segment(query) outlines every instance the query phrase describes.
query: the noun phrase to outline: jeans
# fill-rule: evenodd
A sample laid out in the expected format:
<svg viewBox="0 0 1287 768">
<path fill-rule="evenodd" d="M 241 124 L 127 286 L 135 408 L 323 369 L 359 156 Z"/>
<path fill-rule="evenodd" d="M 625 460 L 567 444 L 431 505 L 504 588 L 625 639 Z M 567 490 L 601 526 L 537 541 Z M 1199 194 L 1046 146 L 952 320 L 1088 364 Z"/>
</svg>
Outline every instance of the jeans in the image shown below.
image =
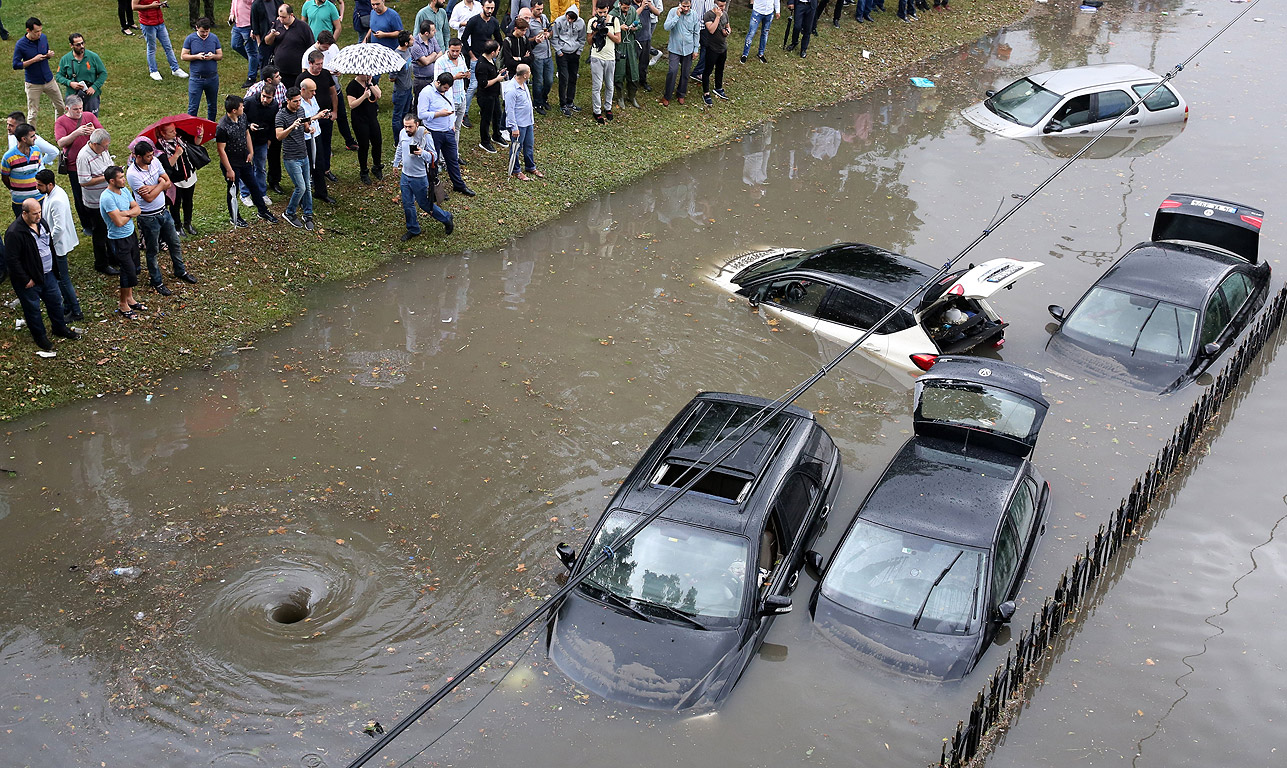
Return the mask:
<svg viewBox="0 0 1287 768">
<path fill-rule="evenodd" d="M 674 96 L 678 98 L 685 98 L 687 94 L 692 59 L 691 55 L 680 55 L 671 51 L 668 56 L 669 65 L 664 94 L 664 99 L 668 101 Z"/>
<path fill-rule="evenodd" d="M 477 58 L 470 62 L 469 71 L 469 85 L 466 90 L 465 97 L 465 115 L 467 115 L 478 88 L 478 81 L 476 75 L 476 70 Z"/>
<path fill-rule="evenodd" d="M 518 127 L 519 136 L 515 138 L 510 134 L 512 157 L 516 156 L 521 147 L 523 162 L 523 170 L 528 172 L 536 170 L 534 159 L 534 126 Z M 515 173 L 519 170 L 517 163 L 511 160 Z"/>
<path fill-rule="evenodd" d="M 157 25 L 140 25 L 146 42 L 146 55 L 149 72 L 157 72 L 156 51 L 158 39 L 165 54 L 171 71 L 179 69 L 179 63 L 172 49 L 170 37 L 166 25 L 164 23 Z"/>
<path fill-rule="evenodd" d="M 253 176 L 262 195 L 267 193 L 267 169 L 268 143 L 256 143 L 254 147 L 252 165 Z M 245 182 L 241 181 L 239 185 L 241 195 L 246 196 L 250 194 Z"/>
<path fill-rule="evenodd" d="M 391 117 L 392 123 L 392 136 L 398 136 L 403 130 L 402 122 L 405 114 L 412 109 L 415 93 L 412 88 L 402 91 L 395 89 L 392 96 L 392 113 Z"/>
<path fill-rule="evenodd" d="M 554 58 L 535 58 L 532 67 L 532 73 L 534 105 L 544 108 L 548 107 L 548 96 L 553 84 L 554 72 Z"/>
<path fill-rule="evenodd" d="M 407 232 L 413 234 L 419 234 L 421 230 L 418 219 L 417 205 L 436 220 L 445 224 L 452 220 L 452 215 L 439 207 L 431 200 L 427 176 L 413 177 L 401 174 L 400 182 L 401 198 Z"/>
<path fill-rule="evenodd" d="M 231 46 L 235 52 L 247 59 L 248 63 L 248 69 L 247 80 L 253 80 L 257 78 L 260 62 L 259 45 L 252 37 L 251 27 L 233 27 L 231 33 Z"/>
<path fill-rule="evenodd" d="M 76 292 L 72 284 L 69 271 L 67 255 L 55 255 L 55 262 L 62 276 L 58 281 L 62 302 L 65 314 L 74 315 L 81 315 L 82 313 Z M 52 277 L 52 273 L 48 276 Z"/>
<path fill-rule="evenodd" d="M 802 36 L 799 52 L 802 58 L 806 53 L 816 18 L 815 7 L 812 3 L 796 3 L 794 15 L 794 30 L 792 34 L 791 47 L 795 46 Z"/>
<path fill-rule="evenodd" d="M 22 307 L 27 326 L 38 345 L 46 346 L 50 344 L 40 308 L 40 302 L 44 302 L 53 324 L 56 333 L 68 333 L 58 284 L 52 272 L 31 278 L 34 285 L 30 287 L 17 287 L 15 291 Z"/>
<path fill-rule="evenodd" d="M 207 120 L 216 121 L 216 102 L 219 97 L 219 78 L 217 75 L 211 78 L 190 77 L 188 85 L 188 115 L 197 116 L 203 94 L 207 103 Z"/>
<path fill-rule="evenodd" d="M 610 112 L 614 95 L 615 59 L 607 60 L 591 57 L 590 62 L 590 68 L 592 80 L 591 106 L 594 114 L 599 115 L 603 110 L 603 103 L 606 101 L 607 108 Z M 606 99 L 601 102 L 602 92 L 606 83 Z"/>
<path fill-rule="evenodd" d="M 284 168 L 289 176 L 294 187 L 285 211 L 287 215 L 294 216 L 298 210 L 306 218 L 310 218 L 313 212 L 311 190 L 311 171 L 307 157 L 295 159 L 283 159 Z"/>
<path fill-rule="evenodd" d="M 742 58 L 747 58 L 754 38 L 758 28 L 759 34 L 759 43 L 758 56 L 764 57 L 770 28 L 773 18 L 773 14 L 762 14 L 752 11 L 742 54 Z"/>
<path fill-rule="evenodd" d="M 250 165 L 243 163 L 232 165 L 235 181 L 228 183 L 228 209 L 231 222 L 236 223 L 241 217 L 239 209 L 239 195 L 246 192 L 239 193 L 237 189 L 239 183 L 243 190 L 247 190 L 257 209 L 261 215 L 268 213 L 268 209 L 263 199 L 263 190 L 255 176 Z"/>
<path fill-rule="evenodd" d="M 873 10 L 873 0 L 855 0 L 855 21 L 872 21 L 870 15 Z"/>
<path fill-rule="evenodd" d="M 558 82 L 560 107 L 570 107 L 575 100 L 580 58 L 580 54 L 558 54 L 557 59 Z"/>
<path fill-rule="evenodd" d="M 160 212 L 155 214 L 142 214 L 135 220 L 144 237 L 146 265 L 150 278 L 150 285 L 154 288 L 163 284 L 163 277 L 157 261 L 160 240 L 164 239 L 167 245 L 172 263 L 173 274 L 177 277 L 186 273 L 186 268 L 181 255 L 181 241 L 170 212 L 163 207 Z"/>
<path fill-rule="evenodd" d="M 914 15 L 916 9 L 913 0 L 899 0 L 898 5 L 897 14 L 898 18 L 905 20 Z"/>
<path fill-rule="evenodd" d="M 460 172 L 458 150 L 458 136 L 454 130 L 431 130 L 430 133 L 433 138 L 436 152 L 445 163 L 454 190 L 464 190 L 466 186 Z"/>
</svg>

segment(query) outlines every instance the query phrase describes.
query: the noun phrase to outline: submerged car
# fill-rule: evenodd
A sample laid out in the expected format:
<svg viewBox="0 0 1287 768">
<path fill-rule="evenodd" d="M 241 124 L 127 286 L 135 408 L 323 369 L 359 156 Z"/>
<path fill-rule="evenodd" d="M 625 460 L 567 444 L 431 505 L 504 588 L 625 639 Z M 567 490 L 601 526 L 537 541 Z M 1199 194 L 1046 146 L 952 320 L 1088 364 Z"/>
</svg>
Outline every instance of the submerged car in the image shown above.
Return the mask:
<svg viewBox="0 0 1287 768">
<path fill-rule="evenodd" d="M 567 595 L 556 611 L 548 635 L 548 655 L 574 682 L 609 700 L 656 710 L 711 709 L 728 696 L 761 644 L 776 615 L 789 611 L 803 556 L 820 530 L 840 484 L 841 466 L 836 444 L 808 411 L 790 406 L 758 428 L 747 442 L 710 472 L 629 542 L 617 543 L 622 534 L 668 499 L 731 446 L 747 424 L 771 404 L 767 399 L 709 392 L 696 397 L 673 419 L 625 480 L 593 530 L 580 556 L 561 543 L 558 555 L 575 575 L 608 547 L 612 555 Z"/>
<path fill-rule="evenodd" d="M 800 327 L 850 345 L 911 294 L 914 299 L 871 335 L 860 348 L 867 354 L 907 370 L 928 370 L 940 354 L 960 354 L 977 348 L 1002 346 L 1006 324 L 985 300 L 1001 289 L 1011 287 L 1019 278 L 1041 267 L 1042 263 L 1000 258 L 954 272 L 925 287 L 938 270 L 911 258 L 870 245 L 855 243 L 838 243 L 814 250 L 777 249 L 748 253 L 723 265 L 712 278 L 720 288 L 748 298 L 753 306 L 763 306 Z"/>
<path fill-rule="evenodd" d="M 1237 338 L 1265 302 L 1270 283 L 1271 266 L 1259 262 L 1258 247 L 1263 211 L 1236 203 L 1185 194 L 1172 194 L 1158 206 L 1151 240 L 1130 248 L 1068 312 L 1056 304 L 1048 309 L 1059 325 L 1046 347 L 1056 366 L 1069 365 L 1090 377 L 1108 379 L 1141 389 L 1164 393 L 1178 390 L 1204 372 Z"/>
<path fill-rule="evenodd" d="M 943 357 L 915 383 L 914 436 L 905 443 L 866 497 L 833 556 L 827 562 L 809 603 L 817 629 L 835 643 L 886 663 L 910 676 L 944 680 L 961 678 L 974 667 L 1000 627 L 1014 615 L 1016 595 L 1044 530 L 1051 503 L 1049 486 L 1029 460 L 1049 406 L 1040 391 L 1044 379 L 1029 370 L 997 361 L 965 357 Z M 821 568 L 821 555 L 809 552 L 811 566 Z"/>
<path fill-rule="evenodd" d="M 1068 68 L 1031 75 L 1014 82 L 997 92 L 988 92 L 986 101 L 963 110 L 962 116 L 975 126 L 1008 138 L 1017 138 L 1057 134 L 1089 134 L 1102 132 L 1109 123 L 1161 82 L 1162 76 L 1132 64 L 1109 63 Z M 1183 97 L 1168 84 L 1163 84 L 1116 126 L 1122 130 L 1188 121 L 1188 107 Z"/>
</svg>

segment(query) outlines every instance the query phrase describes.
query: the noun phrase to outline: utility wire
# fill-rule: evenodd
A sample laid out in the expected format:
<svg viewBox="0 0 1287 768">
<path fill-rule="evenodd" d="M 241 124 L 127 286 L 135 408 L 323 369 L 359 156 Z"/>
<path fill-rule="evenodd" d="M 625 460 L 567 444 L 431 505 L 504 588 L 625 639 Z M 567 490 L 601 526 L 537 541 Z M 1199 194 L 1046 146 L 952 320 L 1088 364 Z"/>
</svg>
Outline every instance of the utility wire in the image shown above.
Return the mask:
<svg viewBox="0 0 1287 768">
<path fill-rule="evenodd" d="M 562 599 L 614 555 L 615 549 L 630 541 L 705 477 L 711 471 L 731 456 L 771 419 L 778 415 L 862 345 L 870 336 L 937 281 L 950 273 L 955 264 L 974 250 L 989 236 L 1156 92 L 1173 79 L 1196 57 L 1261 1 L 1253 0 L 1246 8 L 1219 29 L 1190 55 L 1167 72 L 1155 86 L 1137 99 L 1097 135 L 997 219 L 984 228 L 969 244 L 944 264 L 915 291 L 892 308 L 857 339 L 808 378 L 760 410 L 739 428 L 746 430 L 715 459 L 708 461 L 709 456 L 736 434 L 738 429 L 713 445 L 694 462 L 699 471 L 611 543 L 604 546 L 598 554 L 584 562 L 576 573 L 571 574 L 565 584 L 488 648 L 436 690 L 426 701 L 392 727 L 361 755 L 349 764 L 347 768 L 361 768 L 408 727 L 424 715 L 523 631 L 558 605 Z"/>
</svg>

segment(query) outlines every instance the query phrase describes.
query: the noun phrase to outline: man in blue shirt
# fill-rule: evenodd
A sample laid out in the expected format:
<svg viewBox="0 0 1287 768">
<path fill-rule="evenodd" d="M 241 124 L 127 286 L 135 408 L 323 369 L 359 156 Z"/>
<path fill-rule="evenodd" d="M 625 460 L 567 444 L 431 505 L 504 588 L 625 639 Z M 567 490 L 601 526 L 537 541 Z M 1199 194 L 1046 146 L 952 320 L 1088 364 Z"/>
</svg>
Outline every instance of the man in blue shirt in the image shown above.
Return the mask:
<svg viewBox="0 0 1287 768">
<path fill-rule="evenodd" d="M 41 94 L 47 94 L 52 101 L 58 113 L 66 111 L 62 95 L 54 77 L 49 61 L 55 54 L 50 48 L 46 37 L 43 33 L 40 19 L 32 17 L 26 20 L 26 34 L 15 43 L 12 65 L 14 70 L 23 70 L 27 104 L 27 122 L 33 126 L 36 122 Z"/>
<path fill-rule="evenodd" d="M 109 250 L 119 270 L 120 283 L 118 313 L 127 319 L 136 319 L 138 311 L 146 311 L 148 307 L 134 301 L 133 287 L 137 285 L 140 266 L 140 251 L 134 221 L 141 213 L 140 206 L 126 182 L 125 171 L 119 166 L 112 165 L 105 169 L 104 177 L 108 187 L 101 192 L 99 209 L 107 228 Z"/>
<path fill-rule="evenodd" d="M 399 33 L 404 29 L 398 12 L 387 7 L 385 0 L 371 0 L 371 13 L 369 17 L 369 30 L 366 41 L 381 44 L 392 49 L 397 48 Z"/>
<path fill-rule="evenodd" d="M 214 22 L 210 18 L 204 17 L 198 20 L 195 32 L 189 34 L 183 44 L 181 51 L 181 59 L 189 62 L 188 105 L 188 114 L 196 117 L 203 93 L 207 103 L 207 120 L 216 121 L 216 102 L 219 92 L 218 62 L 224 57 L 218 38 L 210 32 Z"/>
<path fill-rule="evenodd" d="M 435 142 L 414 114 L 408 112 L 403 118 L 403 130 L 399 134 L 399 141 L 393 160 L 394 168 L 401 168 L 400 184 L 401 198 L 407 230 L 400 239 L 405 242 L 419 235 L 421 231 L 418 219 L 417 205 L 444 225 L 445 234 L 450 235 L 454 229 L 454 216 L 442 209 L 431 198 L 431 187 L 436 181 L 437 176 L 434 146 Z"/>
<path fill-rule="evenodd" d="M 458 152 L 458 138 L 455 121 L 456 105 L 452 92 L 457 79 L 449 72 L 439 72 L 436 82 L 421 91 L 418 99 L 417 114 L 432 137 L 437 154 L 445 161 L 454 190 L 468 197 L 474 197 L 475 193 L 467 187 L 460 172 Z"/>
</svg>

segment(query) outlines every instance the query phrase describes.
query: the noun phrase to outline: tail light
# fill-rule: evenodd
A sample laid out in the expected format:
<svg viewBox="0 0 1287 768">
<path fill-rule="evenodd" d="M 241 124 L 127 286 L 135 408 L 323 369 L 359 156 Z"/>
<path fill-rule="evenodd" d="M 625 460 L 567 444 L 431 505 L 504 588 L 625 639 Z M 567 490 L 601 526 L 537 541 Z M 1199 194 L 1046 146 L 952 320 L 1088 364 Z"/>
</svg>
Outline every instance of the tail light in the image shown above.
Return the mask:
<svg viewBox="0 0 1287 768">
<path fill-rule="evenodd" d="M 910 356 L 910 359 L 917 368 L 923 371 L 929 371 L 936 361 L 938 356 L 933 354 L 919 353 Z"/>
<path fill-rule="evenodd" d="M 1264 220 L 1260 217 L 1243 214 L 1239 216 L 1242 221 L 1260 230 Z"/>
<path fill-rule="evenodd" d="M 1000 349 L 1004 346 L 1005 342 L 1005 338 L 1001 338 L 992 343 L 992 347 L 995 349 Z"/>
<path fill-rule="evenodd" d="M 1186 104 L 1184 112 L 1184 117 L 1183 119 L 1186 123 L 1189 116 L 1189 106 Z"/>
</svg>

